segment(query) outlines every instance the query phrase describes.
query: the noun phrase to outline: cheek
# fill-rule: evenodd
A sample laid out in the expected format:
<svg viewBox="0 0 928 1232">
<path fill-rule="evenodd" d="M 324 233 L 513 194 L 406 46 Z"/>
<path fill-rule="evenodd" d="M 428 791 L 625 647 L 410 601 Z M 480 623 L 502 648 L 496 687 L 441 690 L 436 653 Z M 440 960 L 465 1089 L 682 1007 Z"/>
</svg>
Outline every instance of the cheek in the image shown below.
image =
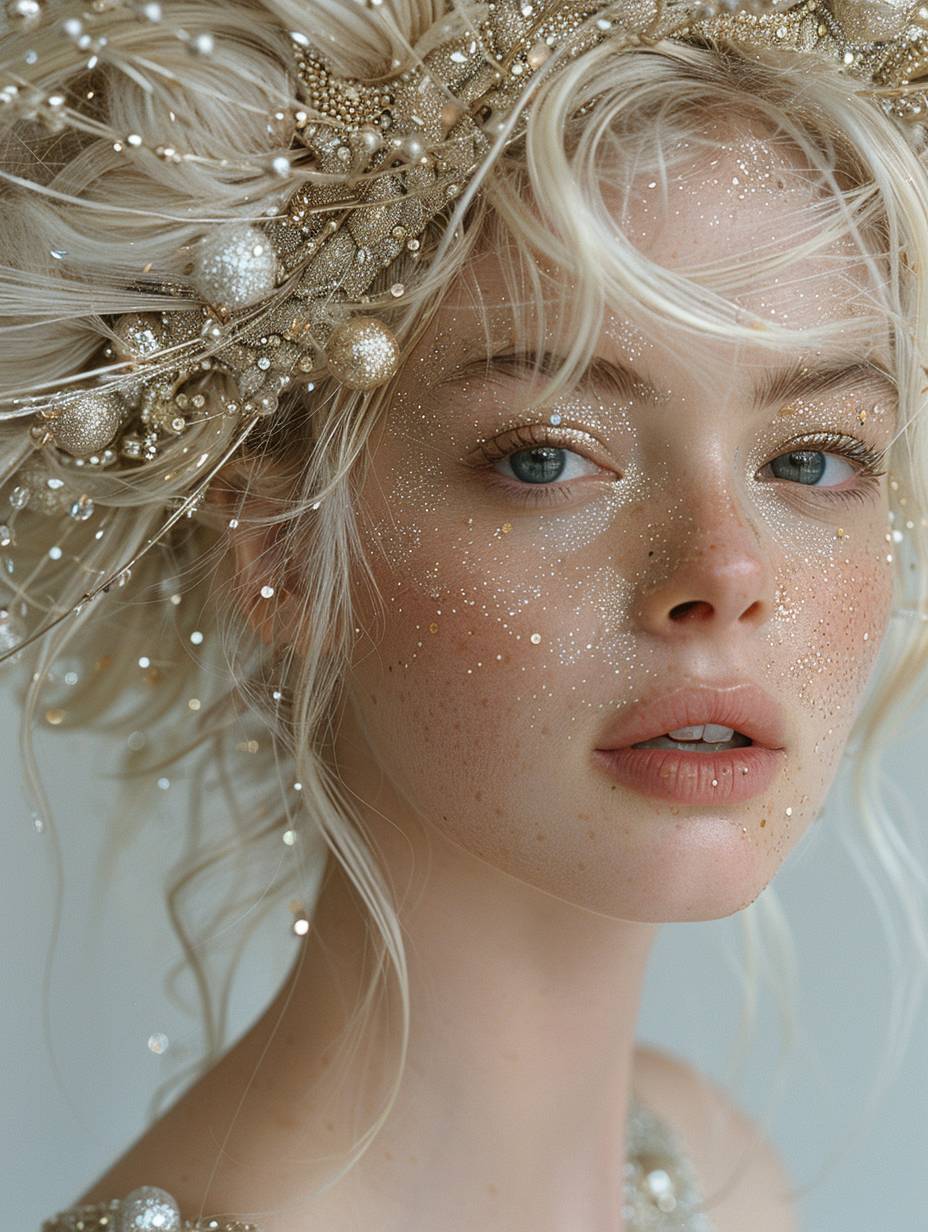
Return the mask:
<svg viewBox="0 0 928 1232">
<path fill-rule="evenodd" d="M 787 574 L 778 594 L 777 622 L 786 640 L 779 660 L 782 676 L 777 692 L 788 706 L 794 702 L 800 741 L 794 768 L 799 820 L 820 808 L 839 768 L 841 757 L 878 655 L 892 607 L 895 562 L 890 528 L 885 512 L 845 518 L 844 535 L 834 530 L 834 551 L 796 559 L 794 576 Z"/>
<path fill-rule="evenodd" d="M 597 611 L 583 602 L 576 574 L 555 558 L 525 547 L 511 548 L 505 522 L 478 535 L 466 516 L 434 528 L 424 517 L 415 529 L 399 510 L 391 533 L 378 528 L 379 560 L 371 563 L 387 616 L 376 627 L 376 653 L 361 647 L 352 675 L 355 695 L 367 726 L 366 737 L 398 795 L 472 851 L 496 865 L 526 874 L 533 847 L 549 857 L 556 849 L 565 809 L 584 814 L 573 794 L 579 785 L 567 766 L 586 749 L 575 728 L 583 703 L 590 705 L 589 665 L 582 652 L 593 643 Z M 400 547 L 402 559 L 391 566 L 385 557 Z"/>
</svg>

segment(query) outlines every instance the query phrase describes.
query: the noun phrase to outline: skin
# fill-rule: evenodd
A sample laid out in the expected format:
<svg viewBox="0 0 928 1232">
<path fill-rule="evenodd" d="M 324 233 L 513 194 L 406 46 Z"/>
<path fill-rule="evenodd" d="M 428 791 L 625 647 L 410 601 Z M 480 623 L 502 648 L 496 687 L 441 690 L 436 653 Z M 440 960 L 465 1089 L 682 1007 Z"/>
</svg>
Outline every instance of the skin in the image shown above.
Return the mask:
<svg viewBox="0 0 928 1232">
<path fill-rule="evenodd" d="M 886 477 L 865 485 L 852 462 L 825 445 L 830 467 L 816 491 L 762 471 L 800 432 L 845 432 L 879 449 L 891 444 L 896 409 L 884 384 L 750 407 L 752 385 L 798 357 L 817 367 L 835 356 L 783 354 L 655 329 L 647 333 L 613 312 L 605 321 L 596 354 L 631 365 L 658 389 L 657 398 L 625 397 L 589 384 L 525 417 L 532 391 L 525 377 L 460 375 L 482 345 L 473 292 L 493 309 L 493 344 L 506 343 L 506 293 L 495 256 L 486 253 L 455 288 L 399 375 L 357 499 L 360 523 L 384 605 L 358 608 L 359 634 L 334 756 L 397 894 L 409 969 L 412 1024 L 405 1082 L 385 1128 L 345 1182 L 310 1204 L 303 1197 L 315 1158 L 342 1149 L 382 1106 L 386 1084 L 367 1100 L 361 1090 L 379 1065 L 391 1077 L 396 1053 L 381 1039 L 367 1051 L 371 1067 L 329 1065 L 361 984 L 365 937 L 353 896 L 338 868 L 331 870 L 295 971 L 256 1029 L 214 1072 L 205 1163 L 183 1169 L 197 1211 L 245 1211 L 270 1232 L 301 1226 L 501 1232 L 623 1232 L 621 1181 L 626 1112 L 635 1078 L 635 1028 L 649 953 L 661 922 L 724 918 L 753 902 L 821 811 L 889 619 L 892 582 Z M 785 707 L 787 762 L 769 792 L 736 807 L 671 804 L 620 787 L 591 760 L 608 723 L 625 705 L 679 683 L 725 679 L 759 683 Z M 795 241 L 796 209 L 809 202 L 794 160 L 748 134 L 682 166 L 665 199 L 638 180 L 622 226 L 645 253 L 674 269 Z M 742 307 L 793 326 L 841 319 L 843 355 L 888 357 L 888 340 L 856 314 L 865 275 L 840 245 L 829 254 L 781 269 L 740 296 Z M 556 411 L 576 429 L 564 497 L 533 506 L 512 499 L 519 480 L 505 461 L 480 471 L 461 462 L 516 421 L 543 423 Z M 825 486 L 864 489 L 863 500 L 839 500 Z M 218 1165 L 215 1139 L 238 1113 Z M 237 1101 L 260 1061 L 246 1108 Z"/>
</svg>

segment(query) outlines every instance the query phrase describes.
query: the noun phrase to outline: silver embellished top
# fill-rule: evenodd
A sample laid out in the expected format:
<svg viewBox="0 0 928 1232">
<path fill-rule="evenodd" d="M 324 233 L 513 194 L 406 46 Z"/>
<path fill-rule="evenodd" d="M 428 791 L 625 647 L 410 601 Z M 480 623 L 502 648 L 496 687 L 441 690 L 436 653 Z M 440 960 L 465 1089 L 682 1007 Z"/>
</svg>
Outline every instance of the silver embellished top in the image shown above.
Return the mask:
<svg viewBox="0 0 928 1232">
<path fill-rule="evenodd" d="M 715 1226 L 700 1209 L 703 1197 L 691 1162 L 683 1152 L 678 1137 L 663 1120 L 646 1108 L 633 1092 L 628 1119 L 628 1159 L 625 1166 L 624 1189 L 624 1216 L 628 1232 L 716 1232 Z M 70 1207 L 42 1223 L 41 1232 L 261 1232 L 260 1228 L 250 1222 L 218 1216 L 203 1216 L 194 1221 L 182 1217 L 175 1199 L 160 1187 L 142 1186 L 122 1199 Z"/>
</svg>

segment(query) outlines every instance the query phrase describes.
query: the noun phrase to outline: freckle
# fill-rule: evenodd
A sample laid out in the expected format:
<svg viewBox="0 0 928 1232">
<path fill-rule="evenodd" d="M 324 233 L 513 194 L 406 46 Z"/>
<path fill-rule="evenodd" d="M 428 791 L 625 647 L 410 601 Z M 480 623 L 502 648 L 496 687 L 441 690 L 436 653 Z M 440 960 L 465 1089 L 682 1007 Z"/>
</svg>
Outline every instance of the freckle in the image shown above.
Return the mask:
<svg viewBox="0 0 928 1232">
<path fill-rule="evenodd" d="M 760 821 L 760 827 L 763 828 L 765 827 L 767 823 L 767 819 L 763 817 Z"/>
<path fill-rule="evenodd" d="M 490 1182 L 487 1186 L 487 1191 L 492 1197 L 496 1197 L 498 1194 L 498 1189 L 496 1185 Z"/>
<path fill-rule="evenodd" d="M 596 830 L 591 829 L 587 831 L 588 837 L 591 839 L 595 838 L 596 834 Z"/>
<path fill-rule="evenodd" d="M 499 817 L 503 815 L 502 807 L 496 806 L 494 810 L 495 816 Z"/>
<path fill-rule="evenodd" d="M 541 831 L 536 832 L 536 841 L 542 842 L 545 841 L 545 834 Z"/>
<path fill-rule="evenodd" d="M 475 790 L 474 797 L 478 802 L 482 800 L 482 792 L 479 790 Z"/>
</svg>

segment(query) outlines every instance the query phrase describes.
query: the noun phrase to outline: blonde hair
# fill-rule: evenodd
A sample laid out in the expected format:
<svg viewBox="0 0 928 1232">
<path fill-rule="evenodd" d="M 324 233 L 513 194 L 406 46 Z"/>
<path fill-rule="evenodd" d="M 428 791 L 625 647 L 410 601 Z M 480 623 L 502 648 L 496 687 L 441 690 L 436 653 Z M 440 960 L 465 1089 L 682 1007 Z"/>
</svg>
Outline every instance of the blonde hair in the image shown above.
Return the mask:
<svg viewBox="0 0 928 1232">
<path fill-rule="evenodd" d="M 875 319 L 890 321 L 901 414 L 890 485 L 896 594 L 883 667 L 850 735 L 857 814 L 840 829 L 884 914 L 897 988 L 883 1082 L 898 1068 L 928 958 L 924 869 L 880 765 L 883 749 L 922 700 L 927 678 L 928 454 L 921 405 L 928 322 L 928 182 L 915 131 L 890 121 L 838 66 L 796 55 L 676 42 L 622 53 L 607 40 L 544 75 L 528 100 L 526 133 L 483 165 L 452 210 L 387 276 L 408 288 L 390 320 L 406 352 L 426 328 L 449 285 L 487 245 L 498 251 L 511 290 L 517 333 L 527 344 L 540 341 L 552 311 L 573 340 L 564 368 L 550 380 L 551 395 L 569 386 L 593 352 L 604 308 L 612 306 L 649 329 L 665 325 L 781 349 L 797 343 L 797 333 L 738 311 L 731 299 L 741 288 L 848 236 L 875 277 Z M 16 547 L 4 572 L 11 620 L 39 619 L 79 608 L 36 645 L 20 684 L 23 756 L 37 808 L 47 826 L 52 821 L 31 741 L 50 671 L 77 647 L 94 666 L 69 697 L 65 726 L 104 724 L 147 646 L 167 661 L 171 630 L 186 659 L 147 673 L 159 686 L 133 716 L 135 725 L 164 723 L 191 692 L 204 693 L 218 674 L 228 685 L 198 716 L 198 734 L 154 765 L 131 748 L 126 776 L 148 775 L 198 750 L 202 773 L 217 768 L 233 827 L 226 842 L 198 850 L 197 797 L 192 795 L 188 864 L 168 890 L 169 910 L 202 997 L 207 1046 L 195 1069 L 205 1072 L 223 1052 L 225 1026 L 179 908 L 193 883 L 218 861 L 279 840 L 283 826 L 301 834 L 291 868 L 259 889 L 252 902 L 273 908 L 288 887 L 311 899 L 332 853 L 355 888 L 379 952 L 344 1046 L 350 1059 L 374 1016 L 389 959 L 403 1010 L 399 1065 L 389 1101 L 324 1189 L 353 1167 L 387 1118 L 401 1084 L 410 1021 L 404 944 L 395 905 L 351 798 L 326 759 L 354 635 L 353 594 L 367 570 L 350 499 L 365 465 L 370 432 L 389 406 L 390 386 L 366 395 L 325 382 L 311 392 L 294 388 L 243 443 L 232 419 L 216 415 L 182 439 L 234 496 L 236 528 L 210 499 L 173 526 L 104 599 L 79 606 L 88 585 L 139 553 L 193 484 L 177 444 L 160 465 L 83 474 L 98 517 L 66 529 L 28 506 L 16 514 Z M 80 133 L 19 117 L 0 128 L 0 398 L 45 391 L 97 361 L 116 314 L 189 308 L 188 247 L 212 227 L 233 218 L 259 220 L 279 210 L 283 191 L 269 160 L 286 148 L 277 115 L 299 105 L 285 31 L 308 28 L 340 74 L 370 80 L 411 64 L 446 9 L 430 0 L 400 0 L 367 9 L 348 0 L 187 0 L 152 22 L 101 3 L 91 26 L 102 70 L 88 73 L 56 25 L 4 36 L 3 67 L 41 92 L 67 74 L 73 90 L 95 90 L 95 123 Z M 797 222 L 795 247 L 686 274 L 664 268 L 640 253 L 616 225 L 603 185 L 622 193 L 645 171 L 664 186 L 685 141 L 711 152 L 717 131 L 737 117 L 804 155 L 821 197 Z M 772 886 L 740 915 L 746 957 L 741 1048 L 755 1022 L 757 981 L 768 963 L 789 1040 L 794 1036 L 795 953 L 786 919 Z M 254 634 L 258 587 L 235 572 L 231 538 L 260 535 L 262 579 L 301 578 L 301 649 L 281 638 L 265 648 Z M 553 300 L 539 270 L 539 255 L 574 273 L 576 282 Z M 896 904 L 921 963 L 913 973 L 889 927 Z M 3 422 L 0 458 L 17 458 L 25 422 Z M 528 282 L 536 321 L 520 316 L 517 290 Z M 198 34 L 214 36 L 211 55 L 190 54 Z M 168 140 L 187 156 L 175 162 L 153 151 Z M 462 22 L 479 19 L 481 7 L 454 3 Z M 804 347 L 830 336 L 826 326 L 801 334 Z M 112 148 L 130 132 L 142 135 L 142 148 Z M 64 547 L 61 566 L 50 573 L 48 547 Z M 194 627 L 207 648 L 195 659 L 188 638 Z M 254 721 L 257 741 L 241 741 L 241 724 Z M 239 914 L 244 900 L 229 895 L 225 914 Z M 83 6 L 63 2 L 60 17 L 79 16 Z M 259 806 L 241 800 L 258 784 Z M 872 875 L 880 868 L 891 900 Z"/>
</svg>

